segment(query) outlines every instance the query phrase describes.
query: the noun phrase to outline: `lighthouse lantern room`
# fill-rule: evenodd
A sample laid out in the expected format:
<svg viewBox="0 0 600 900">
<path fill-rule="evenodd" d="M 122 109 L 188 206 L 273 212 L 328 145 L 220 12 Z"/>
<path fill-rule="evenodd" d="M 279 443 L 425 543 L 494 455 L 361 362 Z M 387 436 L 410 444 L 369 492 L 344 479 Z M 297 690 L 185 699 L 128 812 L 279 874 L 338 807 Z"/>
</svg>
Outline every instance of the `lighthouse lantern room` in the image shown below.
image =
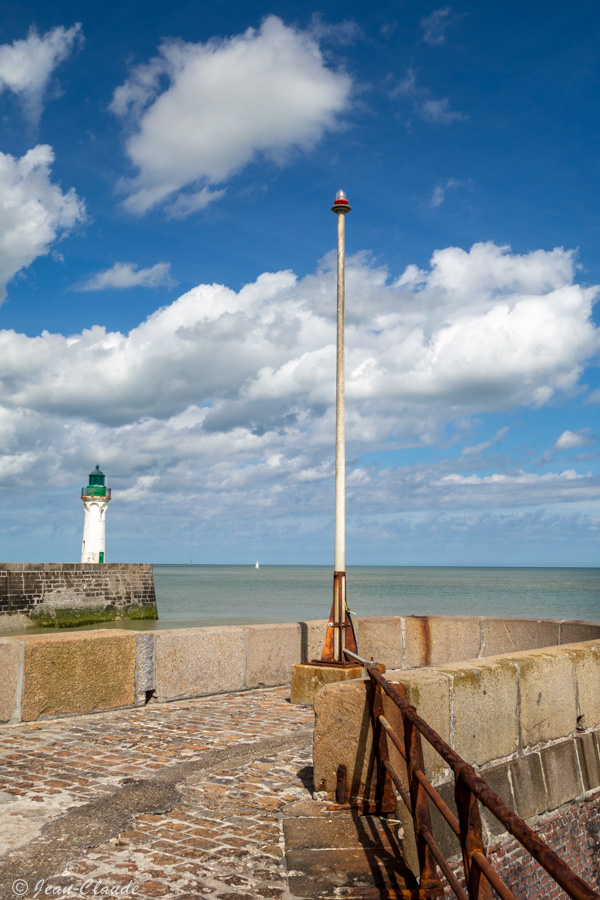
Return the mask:
<svg viewBox="0 0 600 900">
<path fill-rule="evenodd" d="M 105 486 L 105 476 L 97 464 L 94 470 L 89 476 L 89 484 L 81 489 L 81 498 L 84 504 L 84 524 L 81 559 L 81 563 L 105 563 L 105 517 L 107 505 L 111 498 L 111 489 Z"/>
</svg>

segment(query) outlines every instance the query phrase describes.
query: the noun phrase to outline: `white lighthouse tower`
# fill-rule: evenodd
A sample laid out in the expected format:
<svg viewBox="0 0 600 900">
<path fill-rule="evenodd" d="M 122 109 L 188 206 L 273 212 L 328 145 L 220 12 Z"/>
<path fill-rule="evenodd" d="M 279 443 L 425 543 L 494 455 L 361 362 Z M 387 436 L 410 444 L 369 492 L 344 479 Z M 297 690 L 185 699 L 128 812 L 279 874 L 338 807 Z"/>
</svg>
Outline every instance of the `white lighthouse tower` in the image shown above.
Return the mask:
<svg viewBox="0 0 600 900">
<path fill-rule="evenodd" d="M 105 476 L 97 464 L 94 471 L 90 473 L 88 486 L 81 489 L 81 498 L 84 504 L 84 524 L 81 559 L 81 563 L 105 563 L 105 516 L 107 505 L 111 498 L 111 489 L 105 487 Z"/>
</svg>

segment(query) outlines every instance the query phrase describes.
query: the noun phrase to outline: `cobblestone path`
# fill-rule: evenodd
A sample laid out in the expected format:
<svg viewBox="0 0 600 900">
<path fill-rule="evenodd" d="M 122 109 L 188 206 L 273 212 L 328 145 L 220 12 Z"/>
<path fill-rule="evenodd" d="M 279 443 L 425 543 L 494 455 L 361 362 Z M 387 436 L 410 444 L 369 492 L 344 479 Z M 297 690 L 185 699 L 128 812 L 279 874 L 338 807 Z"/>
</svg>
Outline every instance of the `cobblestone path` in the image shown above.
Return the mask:
<svg viewBox="0 0 600 900">
<path fill-rule="evenodd" d="M 311 796 L 312 711 L 289 705 L 287 687 L 163 704 L 150 704 L 144 708 L 4 727 L 0 732 L 0 898 L 58 896 L 214 897 L 219 898 L 282 897 L 287 888 L 279 810 L 288 802 Z"/>
<path fill-rule="evenodd" d="M 287 686 L 164 704 L 151 703 L 144 707 L 0 728 L 0 900 L 64 897 L 212 898 L 219 900 L 378 898 L 387 895 L 374 884 L 403 885 L 397 845 L 376 821 L 362 820 L 355 826 L 349 812 L 332 811 L 330 804 L 313 799 L 312 762 L 312 710 L 290 705 Z M 369 832 L 368 840 L 358 834 L 361 829 Z"/>
</svg>

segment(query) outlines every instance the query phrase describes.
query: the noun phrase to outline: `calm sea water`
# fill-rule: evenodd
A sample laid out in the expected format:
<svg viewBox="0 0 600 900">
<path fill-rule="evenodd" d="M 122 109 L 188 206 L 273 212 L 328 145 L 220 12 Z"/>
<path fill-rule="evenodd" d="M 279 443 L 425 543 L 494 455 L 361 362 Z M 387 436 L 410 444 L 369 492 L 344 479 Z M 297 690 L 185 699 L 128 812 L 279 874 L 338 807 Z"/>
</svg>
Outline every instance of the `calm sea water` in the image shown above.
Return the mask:
<svg viewBox="0 0 600 900">
<path fill-rule="evenodd" d="M 358 615 L 417 614 L 522 616 L 600 620 L 600 568 L 474 568 L 438 567 L 352 567 L 347 572 L 348 607 Z M 153 626 L 163 628 L 224 624 L 285 622 L 324 618 L 329 614 L 332 592 L 332 569 L 326 566 L 262 566 L 257 570 L 251 566 L 200 565 L 196 566 L 176 566 L 158 565 L 153 568 L 160 620 Z"/>
<path fill-rule="evenodd" d="M 587 619 L 600 621 L 600 568 L 494 568 L 462 567 L 353 567 L 347 571 L 348 607 L 358 615 L 473 615 Z M 257 570 L 251 565 L 154 565 L 154 575 L 159 621 L 121 622 L 82 626 L 78 629 L 107 628 L 147 630 L 205 626 L 291 622 L 325 618 L 329 615 L 332 597 L 332 568 L 325 566 L 262 566 Z"/>
</svg>

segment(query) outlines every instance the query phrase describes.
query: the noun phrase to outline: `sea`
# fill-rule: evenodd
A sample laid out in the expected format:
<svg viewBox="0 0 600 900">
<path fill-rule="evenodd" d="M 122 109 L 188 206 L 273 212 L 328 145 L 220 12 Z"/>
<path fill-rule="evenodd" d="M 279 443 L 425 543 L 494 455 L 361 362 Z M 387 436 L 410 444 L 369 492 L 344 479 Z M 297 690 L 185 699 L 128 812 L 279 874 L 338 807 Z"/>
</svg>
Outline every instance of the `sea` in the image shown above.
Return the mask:
<svg viewBox="0 0 600 900">
<path fill-rule="evenodd" d="M 350 610 L 360 616 L 403 615 L 469 615 L 600 620 L 600 568 L 385 567 L 357 566 L 347 569 L 347 600 Z M 114 623 L 114 627 L 141 629 L 164 629 L 207 626 L 306 621 L 328 617 L 332 600 L 332 568 L 324 566 L 247 565 L 154 565 L 154 576 L 159 618 L 157 622 Z"/>
</svg>

